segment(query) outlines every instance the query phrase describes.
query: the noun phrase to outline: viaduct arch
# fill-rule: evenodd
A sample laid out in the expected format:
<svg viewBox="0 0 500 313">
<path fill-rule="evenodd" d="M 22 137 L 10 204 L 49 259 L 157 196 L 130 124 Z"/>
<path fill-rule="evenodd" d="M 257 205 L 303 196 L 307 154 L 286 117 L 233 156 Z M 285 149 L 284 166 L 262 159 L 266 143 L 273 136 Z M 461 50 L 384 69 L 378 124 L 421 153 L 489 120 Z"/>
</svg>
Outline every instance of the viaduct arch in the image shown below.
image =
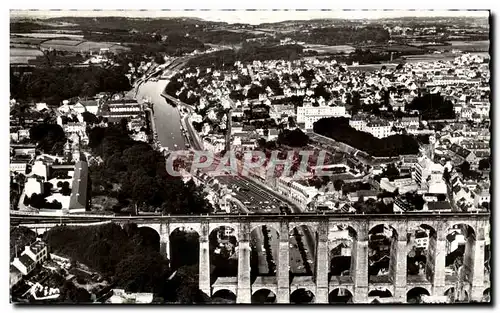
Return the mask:
<svg viewBox="0 0 500 313">
<path fill-rule="evenodd" d="M 199 284 L 201 290 L 210 296 L 219 290 L 225 289 L 234 292 L 237 303 L 251 303 L 252 294 L 263 289 L 267 289 L 275 294 L 277 303 L 290 303 L 290 293 L 298 289 L 309 289 L 314 295 L 316 303 L 328 303 L 329 294 L 336 289 L 342 288 L 350 292 L 354 303 L 368 303 L 375 300 L 368 293 L 377 290 L 387 290 L 391 294 L 390 303 L 406 302 L 407 293 L 417 287 L 424 288 L 431 295 L 441 296 L 451 288 L 463 290 L 471 300 L 480 301 L 486 288 L 490 285 L 489 278 L 484 275 L 485 232 L 489 232 L 490 215 L 481 213 L 443 214 L 422 213 L 417 214 L 397 214 L 389 216 L 367 215 L 269 215 L 233 215 L 177 216 L 146 218 L 112 218 L 111 221 L 122 225 L 128 222 L 136 223 L 140 227 L 147 226 L 157 231 L 160 237 L 161 251 L 169 256 L 169 236 L 174 229 L 189 229 L 199 234 L 200 273 Z M 235 279 L 226 281 L 223 286 L 211 286 L 210 281 L 210 264 L 208 238 L 210 232 L 220 226 L 226 226 L 234 229 L 238 242 L 238 275 Z M 249 242 L 251 230 L 262 225 L 276 229 L 279 235 L 279 258 L 276 278 L 272 280 L 260 280 L 259 285 L 250 284 L 250 247 Z M 316 232 L 316 269 L 313 284 L 291 286 L 289 279 L 289 235 L 293 227 L 306 225 Z M 369 231 L 375 226 L 381 224 L 391 225 L 397 235 L 392 239 L 391 250 L 392 273 L 390 280 L 381 282 L 369 281 L 368 268 L 368 251 Z M 426 282 L 407 280 L 407 231 L 424 224 L 431 229 L 433 234 L 429 239 L 429 249 L 427 263 Z M 338 224 L 347 226 L 352 229 L 353 236 L 351 258 L 351 270 L 348 278 L 329 280 L 328 273 L 329 261 L 329 247 L 335 238 L 333 232 Z M 457 282 L 449 282 L 445 276 L 446 232 L 455 225 L 468 225 L 470 234 L 467 238 L 464 261 L 467 275 L 460 275 Z M 46 229 L 58 225 L 56 220 L 50 224 L 20 224 L 36 230 L 40 228 Z"/>
</svg>

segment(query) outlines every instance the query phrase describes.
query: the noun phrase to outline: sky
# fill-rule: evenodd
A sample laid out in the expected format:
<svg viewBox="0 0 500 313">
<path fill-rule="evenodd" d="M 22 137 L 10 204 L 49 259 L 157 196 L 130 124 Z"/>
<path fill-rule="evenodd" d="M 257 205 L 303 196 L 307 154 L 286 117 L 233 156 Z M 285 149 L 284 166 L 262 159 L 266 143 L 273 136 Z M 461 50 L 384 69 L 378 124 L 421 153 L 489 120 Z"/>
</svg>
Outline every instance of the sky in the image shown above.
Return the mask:
<svg viewBox="0 0 500 313">
<path fill-rule="evenodd" d="M 196 17 L 211 21 L 233 23 L 244 23 L 253 24 L 270 23 L 288 20 L 305 20 L 323 18 L 338 18 L 355 19 L 378 18 L 408 17 L 412 16 L 421 17 L 441 16 L 448 17 L 467 16 L 488 18 L 488 11 L 461 11 L 439 10 L 352 10 L 331 10 L 327 11 L 313 10 L 301 11 L 291 10 L 287 11 L 279 10 L 274 11 L 268 10 L 248 11 L 236 10 L 238 11 L 205 10 L 206 11 L 196 10 L 187 11 L 179 10 L 174 11 L 158 10 L 100 10 L 102 11 L 91 10 L 11 10 L 10 13 L 11 18 L 18 17 L 27 17 L 40 18 L 49 17 L 72 16 L 79 17 L 86 16 L 95 17 L 102 16 L 149 17 Z"/>
</svg>

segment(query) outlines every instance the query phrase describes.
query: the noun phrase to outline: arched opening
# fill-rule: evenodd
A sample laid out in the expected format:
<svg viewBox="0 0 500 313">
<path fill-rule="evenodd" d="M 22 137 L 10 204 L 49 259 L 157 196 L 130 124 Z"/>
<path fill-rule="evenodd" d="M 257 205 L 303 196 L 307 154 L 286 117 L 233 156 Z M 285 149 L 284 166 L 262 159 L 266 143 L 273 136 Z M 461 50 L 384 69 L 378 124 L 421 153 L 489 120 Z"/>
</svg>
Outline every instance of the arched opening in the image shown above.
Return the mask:
<svg viewBox="0 0 500 313">
<path fill-rule="evenodd" d="M 426 224 L 422 224 L 413 229 L 409 229 L 407 237 L 407 279 L 411 282 L 416 282 L 429 281 L 434 272 L 434 262 L 436 238 L 437 234 L 434 228 Z"/>
<path fill-rule="evenodd" d="M 169 237 L 170 241 L 170 259 L 171 269 L 175 270 L 182 266 L 187 266 L 194 265 L 199 263 L 199 251 L 200 247 L 199 240 L 199 234 L 195 231 L 191 229 L 187 228 L 175 228 L 171 233 Z"/>
<path fill-rule="evenodd" d="M 352 300 L 353 296 L 352 293 L 348 290 L 344 288 L 337 288 L 333 290 L 332 290 L 329 295 L 329 302 L 330 304 L 343 303 L 351 303 L 354 301 Z"/>
<path fill-rule="evenodd" d="M 290 302 L 293 304 L 303 304 L 314 303 L 315 299 L 314 293 L 309 290 L 302 288 L 295 290 L 290 296 Z"/>
<path fill-rule="evenodd" d="M 491 297 L 490 288 L 486 288 L 483 292 L 483 296 L 482 297 L 481 302 L 491 302 Z"/>
<path fill-rule="evenodd" d="M 448 299 L 448 303 L 454 303 L 456 298 L 456 291 L 455 287 L 451 287 L 445 291 L 444 296 L 446 296 Z"/>
<path fill-rule="evenodd" d="M 308 226 L 302 225 L 293 228 L 290 232 L 289 245 L 289 261 L 291 276 L 313 276 L 315 269 L 316 252 L 317 232 Z"/>
<path fill-rule="evenodd" d="M 267 289 L 260 289 L 253 294 L 252 297 L 251 303 L 260 304 L 265 304 L 276 303 L 276 295 L 271 291 Z"/>
<path fill-rule="evenodd" d="M 392 297 L 392 293 L 387 289 L 381 288 L 383 289 L 379 289 L 373 290 L 368 293 L 368 297 L 372 297 L 385 298 Z"/>
<path fill-rule="evenodd" d="M 352 254 L 353 244 L 356 239 L 356 233 L 353 228 L 346 225 L 336 225 L 334 229 L 329 231 L 329 236 L 331 240 L 330 249 L 329 282 L 333 279 L 340 281 L 342 280 L 341 276 L 346 277 L 344 276 L 350 277 L 352 274 L 352 265 L 353 261 Z"/>
<path fill-rule="evenodd" d="M 460 280 L 469 281 L 470 275 L 470 266 L 464 266 L 464 260 L 466 260 L 466 254 L 472 252 L 471 250 L 474 246 L 475 236 L 475 232 L 473 228 L 466 224 L 456 224 L 449 228 L 446 233 L 446 240 L 445 277 L 447 283 L 456 283 Z"/>
<path fill-rule="evenodd" d="M 219 277 L 232 277 L 237 276 L 238 264 L 238 260 L 237 247 L 238 243 L 235 231 L 232 227 L 225 226 L 221 226 L 214 229 L 209 235 L 209 240 L 210 262 L 212 270 L 211 277 L 212 283 Z"/>
<path fill-rule="evenodd" d="M 370 229 L 369 233 L 368 248 L 368 259 L 369 265 L 368 270 L 369 278 L 369 282 L 376 283 L 381 283 L 390 282 L 390 278 L 392 273 L 391 268 L 395 266 L 394 262 L 390 263 L 394 253 L 392 246 L 393 246 L 393 241 L 397 240 L 398 234 L 394 228 L 385 224 L 379 224 Z"/>
<path fill-rule="evenodd" d="M 422 303 L 422 297 L 423 295 L 430 296 L 430 293 L 425 288 L 419 287 L 414 287 L 407 292 L 407 303 L 415 304 L 418 303 Z"/>
<path fill-rule="evenodd" d="M 140 245 L 147 248 L 152 249 L 155 251 L 160 251 L 160 236 L 157 231 L 149 227 L 145 226 L 146 227 L 142 227 L 138 228 L 139 239 L 140 239 L 139 245 Z"/>
<path fill-rule="evenodd" d="M 215 303 L 221 303 L 232 304 L 236 303 L 236 295 L 231 291 L 224 289 L 220 290 L 219 290 L 212 295 L 212 301 Z"/>
<path fill-rule="evenodd" d="M 279 234 L 277 230 L 272 227 L 263 225 L 253 229 L 250 234 L 250 242 L 251 254 L 250 258 L 251 272 L 251 278 L 252 282 L 259 276 L 276 276 L 279 259 Z"/>
</svg>

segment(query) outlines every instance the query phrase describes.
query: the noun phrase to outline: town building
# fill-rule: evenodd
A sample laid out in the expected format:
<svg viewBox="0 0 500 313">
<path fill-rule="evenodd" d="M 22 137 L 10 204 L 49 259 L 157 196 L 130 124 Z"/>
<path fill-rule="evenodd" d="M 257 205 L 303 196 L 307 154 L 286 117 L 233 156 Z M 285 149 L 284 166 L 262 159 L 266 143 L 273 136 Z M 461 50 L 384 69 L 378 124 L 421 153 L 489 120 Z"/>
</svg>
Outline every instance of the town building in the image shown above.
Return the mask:
<svg viewBox="0 0 500 313">
<path fill-rule="evenodd" d="M 37 264 L 41 264 L 47 259 L 48 255 L 48 250 L 47 246 L 44 242 L 37 238 L 37 240 L 29 246 L 25 246 L 25 250 L 21 253 L 20 257 L 15 257 L 11 264 L 20 271 L 23 275 L 27 275 L 34 269 Z"/>
<path fill-rule="evenodd" d="M 305 123 L 305 129 L 308 130 L 312 129 L 315 122 L 322 118 L 333 117 L 343 117 L 347 115 L 346 110 L 344 106 L 319 106 L 305 105 L 301 107 L 297 107 L 297 114 L 296 112 L 297 119 L 297 123 Z"/>
<path fill-rule="evenodd" d="M 307 185 L 307 183 L 305 182 L 296 181 L 289 177 L 279 177 L 277 180 L 277 189 L 279 193 L 291 200 L 304 210 L 306 209 L 308 205 L 318 193 L 317 189 L 315 187 Z"/>
</svg>

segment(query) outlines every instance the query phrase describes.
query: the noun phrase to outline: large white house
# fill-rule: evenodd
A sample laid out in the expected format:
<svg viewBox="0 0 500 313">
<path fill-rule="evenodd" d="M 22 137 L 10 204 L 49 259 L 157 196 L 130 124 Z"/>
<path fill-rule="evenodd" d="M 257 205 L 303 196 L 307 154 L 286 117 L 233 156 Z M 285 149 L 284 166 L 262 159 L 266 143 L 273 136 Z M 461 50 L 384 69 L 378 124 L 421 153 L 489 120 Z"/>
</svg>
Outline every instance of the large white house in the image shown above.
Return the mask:
<svg viewBox="0 0 500 313">
<path fill-rule="evenodd" d="M 346 108 L 343 106 L 317 106 L 317 107 L 310 105 L 305 105 L 301 107 L 297 107 L 297 123 L 304 123 L 306 130 L 312 129 L 315 122 L 322 118 L 331 117 L 340 117 L 347 116 L 346 112 Z"/>
</svg>

